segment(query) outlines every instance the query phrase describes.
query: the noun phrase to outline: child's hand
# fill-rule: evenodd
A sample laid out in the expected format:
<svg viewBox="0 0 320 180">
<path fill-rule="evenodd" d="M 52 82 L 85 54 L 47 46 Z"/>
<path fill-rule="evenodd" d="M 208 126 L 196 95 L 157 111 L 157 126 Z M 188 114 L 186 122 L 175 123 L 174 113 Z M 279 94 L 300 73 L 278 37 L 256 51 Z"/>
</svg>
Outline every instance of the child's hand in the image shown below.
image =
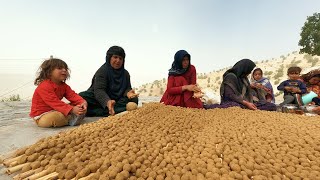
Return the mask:
<svg viewBox="0 0 320 180">
<path fill-rule="evenodd" d="M 127 97 L 130 99 L 134 98 L 140 96 L 138 95 L 140 94 L 136 93 L 135 92 L 133 89 L 131 90 L 127 93 Z"/>
<path fill-rule="evenodd" d="M 261 89 L 265 88 L 264 87 L 262 84 L 258 83 L 256 85 L 257 88 Z"/>
<path fill-rule="evenodd" d="M 312 110 L 312 111 L 320 115 L 320 106 L 316 107 Z"/>
<path fill-rule="evenodd" d="M 76 105 L 78 106 L 74 106 L 72 110 L 72 113 L 76 115 L 81 115 L 83 113 L 81 109 L 80 110 L 80 105 Z"/>
<path fill-rule="evenodd" d="M 301 92 L 299 88 L 293 87 L 292 87 L 291 91 L 294 93 L 300 93 Z"/>
<path fill-rule="evenodd" d="M 85 101 L 81 104 L 76 106 L 78 106 L 80 110 L 79 112 L 79 115 L 82 115 L 86 113 L 87 111 L 87 102 Z"/>
</svg>

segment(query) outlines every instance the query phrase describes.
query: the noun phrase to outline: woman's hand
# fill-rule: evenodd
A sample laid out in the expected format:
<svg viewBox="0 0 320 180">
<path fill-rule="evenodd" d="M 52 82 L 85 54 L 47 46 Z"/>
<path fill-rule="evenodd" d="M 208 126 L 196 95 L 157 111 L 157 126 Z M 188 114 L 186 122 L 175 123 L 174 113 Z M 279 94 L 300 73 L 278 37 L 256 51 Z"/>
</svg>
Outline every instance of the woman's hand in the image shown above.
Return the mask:
<svg viewBox="0 0 320 180">
<path fill-rule="evenodd" d="M 131 90 L 127 93 L 127 97 L 130 99 L 134 98 L 140 96 L 138 95 L 140 94 L 136 93 L 135 92 L 133 89 Z"/>
<path fill-rule="evenodd" d="M 108 113 L 113 116 L 114 114 L 115 116 L 114 106 L 116 102 L 115 100 L 109 100 L 107 103 Z"/>
<path fill-rule="evenodd" d="M 205 95 L 201 92 L 194 92 L 193 97 L 194 98 L 201 98 Z"/>
<path fill-rule="evenodd" d="M 242 104 L 246 106 L 248 109 L 253 110 L 257 110 L 257 108 L 254 104 L 244 100 Z"/>
<path fill-rule="evenodd" d="M 193 92 L 197 92 L 195 93 L 200 92 L 201 92 L 201 89 L 196 85 L 186 85 L 182 87 L 183 92 L 185 90 L 187 90 Z"/>
</svg>

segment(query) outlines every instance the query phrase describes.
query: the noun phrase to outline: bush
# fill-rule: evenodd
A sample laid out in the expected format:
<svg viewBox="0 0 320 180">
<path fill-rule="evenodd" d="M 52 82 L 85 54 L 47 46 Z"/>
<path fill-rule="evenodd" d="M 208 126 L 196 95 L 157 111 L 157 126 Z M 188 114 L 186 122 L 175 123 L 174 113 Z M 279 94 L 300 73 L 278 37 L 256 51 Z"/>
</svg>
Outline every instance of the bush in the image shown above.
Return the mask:
<svg viewBox="0 0 320 180">
<path fill-rule="evenodd" d="M 160 88 L 160 94 L 163 94 L 164 93 L 164 89 L 162 88 Z"/>
<path fill-rule="evenodd" d="M 9 98 L 5 98 L 1 99 L 1 102 L 7 102 L 11 101 L 9 102 L 14 101 L 21 101 L 20 95 L 18 94 L 14 95 L 10 95 L 10 97 Z"/>
<path fill-rule="evenodd" d="M 276 72 L 277 73 L 273 76 L 275 80 L 276 79 L 280 79 L 279 78 L 283 77 L 284 73 L 283 72 L 283 68 L 280 67 Z"/>
<path fill-rule="evenodd" d="M 267 76 L 269 76 L 274 72 L 270 71 L 265 71 L 263 74 Z"/>
<path fill-rule="evenodd" d="M 280 79 L 276 79 L 274 83 L 275 85 L 279 85 L 280 81 Z"/>
</svg>

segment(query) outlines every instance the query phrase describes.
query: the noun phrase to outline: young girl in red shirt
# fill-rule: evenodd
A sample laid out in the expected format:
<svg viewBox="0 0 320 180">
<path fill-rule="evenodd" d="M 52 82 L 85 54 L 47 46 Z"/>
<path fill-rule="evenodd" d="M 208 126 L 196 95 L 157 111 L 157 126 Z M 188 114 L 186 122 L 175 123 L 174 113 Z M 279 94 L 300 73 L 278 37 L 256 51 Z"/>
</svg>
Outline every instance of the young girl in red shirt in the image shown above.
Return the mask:
<svg viewBox="0 0 320 180">
<path fill-rule="evenodd" d="M 87 109 L 87 102 L 80 96 L 71 89 L 65 82 L 70 76 L 69 69 L 67 65 L 63 60 L 54 58 L 49 59 L 44 61 L 40 67 L 39 70 L 38 76 L 35 80 L 34 84 L 38 86 L 35 90 L 32 98 L 32 102 L 30 116 L 35 120 L 36 124 L 40 127 L 59 127 L 67 125 L 72 125 L 70 126 L 78 125 L 84 117 Z M 62 98 L 66 98 L 71 103 L 69 104 L 62 101 Z"/>
</svg>

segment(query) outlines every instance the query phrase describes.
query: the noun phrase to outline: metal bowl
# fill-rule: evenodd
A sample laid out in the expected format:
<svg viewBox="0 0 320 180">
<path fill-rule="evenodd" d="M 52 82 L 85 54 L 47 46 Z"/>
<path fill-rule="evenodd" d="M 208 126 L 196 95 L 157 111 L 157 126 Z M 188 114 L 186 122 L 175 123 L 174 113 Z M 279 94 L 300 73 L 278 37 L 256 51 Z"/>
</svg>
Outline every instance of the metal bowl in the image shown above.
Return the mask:
<svg viewBox="0 0 320 180">
<path fill-rule="evenodd" d="M 314 113 L 313 110 L 315 108 L 319 106 L 317 105 L 305 105 L 307 106 L 302 106 L 301 109 L 306 113 Z"/>
<path fill-rule="evenodd" d="M 298 106 L 293 104 L 285 104 L 287 105 L 283 105 L 282 108 L 282 112 L 285 113 L 296 113 L 296 111 L 298 108 Z"/>
</svg>

